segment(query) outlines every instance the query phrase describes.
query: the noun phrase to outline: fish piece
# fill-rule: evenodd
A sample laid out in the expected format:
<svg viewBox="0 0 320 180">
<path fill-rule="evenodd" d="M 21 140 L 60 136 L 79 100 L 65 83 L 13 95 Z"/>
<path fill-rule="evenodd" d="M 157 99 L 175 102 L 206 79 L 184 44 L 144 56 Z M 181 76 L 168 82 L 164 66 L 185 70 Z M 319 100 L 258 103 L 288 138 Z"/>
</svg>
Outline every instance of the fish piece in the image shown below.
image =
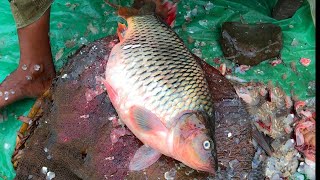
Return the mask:
<svg viewBox="0 0 320 180">
<path fill-rule="evenodd" d="M 306 58 L 302 58 L 301 57 L 300 62 L 303 66 L 307 66 L 306 67 L 310 65 L 311 61 L 310 59 Z"/>
<path fill-rule="evenodd" d="M 306 159 L 308 159 L 312 161 L 315 161 L 316 144 L 315 140 L 316 130 L 315 120 L 312 118 L 305 118 L 307 119 L 300 120 L 295 127 L 296 146 L 297 149 L 305 155 Z"/>
<path fill-rule="evenodd" d="M 149 1 L 140 9 L 118 7 L 118 14 L 127 21 L 128 26 L 119 43 L 114 46 L 109 56 L 106 68 L 105 85 L 111 101 L 120 118 L 136 137 L 149 147 L 160 153 L 178 160 L 195 169 L 212 173 L 216 171 L 216 155 L 214 135 L 214 116 L 212 99 L 205 76 L 204 72 L 199 64 L 183 42 L 169 26 L 174 22 L 175 6 L 169 3 L 160 4 L 160 0 L 155 3 Z M 156 161 L 155 155 L 140 158 L 140 149 L 130 163 L 133 170 L 139 170 L 149 166 Z M 162 8 L 166 10 L 159 16 L 154 13 Z M 125 29 L 120 24 L 119 31 Z M 161 16 L 166 17 L 161 20 Z"/>
</svg>

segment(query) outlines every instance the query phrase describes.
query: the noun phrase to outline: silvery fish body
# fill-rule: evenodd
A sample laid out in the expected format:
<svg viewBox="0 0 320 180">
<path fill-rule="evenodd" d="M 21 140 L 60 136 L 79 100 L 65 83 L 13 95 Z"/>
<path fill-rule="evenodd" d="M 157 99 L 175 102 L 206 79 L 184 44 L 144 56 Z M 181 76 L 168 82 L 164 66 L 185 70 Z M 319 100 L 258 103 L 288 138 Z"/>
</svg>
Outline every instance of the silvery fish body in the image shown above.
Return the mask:
<svg viewBox="0 0 320 180">
<path fill-rule="evenodd" d="M 214 162 L 216 162 L 213 132 L 214 127 L 208 127 L 213 125 L 213 106 L 207 82 L 203 71 L 191 52 L 187 49 L 183 42 L 170 27 L 159 18 L 152 14 L 136 15 L 126 17 L 128 28 L 123 32 L 118 30 L 121 42 L 114 46 L 110 54 L 106 70 L 106 79 L 105 84 L 110 98 L 121 119 L 126 125 L 146 146 L 141 148 L 136 154 L 130 164 L 130 169 L 135 170 L 140 170 L 150 165 L 158 159 L 161 154 L 172 157 L 195 169 L 206 171 L 213 173 L 215 170 Z M 143 153 L 153 154 L 145 157 Z"/>
<path fill-rule="evenodd" d="M 126 103 L 122 103 L 122 108 L 126 109 L 132 105 L 128 101 L 129 99 L 137 105 L 142 106 L 155 113 L 159 117 L 164 117 L 160 120 L 169 128 L 174 121 L 174 118 L 180 113 L 187 110 L 202 111 L 212 113 L 213 107 L 207 84 L 202 69 L 197 63 L 193 56 L 174 32 L 165 24 L 152 15 L 145 16 L 136 16 L 128 19 L 129 27 L 124 37 L 124 41 L 116 45 L 113 49 L 110 56 L 106 72 L 111 81 L 114 80 L 113 87 L 119 94 Z"/>
</svg>

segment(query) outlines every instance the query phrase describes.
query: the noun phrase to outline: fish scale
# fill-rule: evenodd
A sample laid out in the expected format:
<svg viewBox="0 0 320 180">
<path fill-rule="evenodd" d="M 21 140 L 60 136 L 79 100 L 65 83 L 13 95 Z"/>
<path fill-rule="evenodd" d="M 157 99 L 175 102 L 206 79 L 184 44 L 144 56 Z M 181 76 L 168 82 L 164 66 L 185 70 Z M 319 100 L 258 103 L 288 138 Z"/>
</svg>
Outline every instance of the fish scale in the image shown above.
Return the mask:
<svg viewBox="0 0 320 180">
<path fill-rule="evenodd" d="M 130 84 L 130 89 L 123 88 L 123 95 L 127 95 L 127 98 L 141 96 L 144 101 L 136 105 L 145 107 L 156 114 L 167 127 L 174 123 L 174 119 L 178 114 L 187 110 L 200 111 L 207 112 L 209 116 L 213 112 L 211 98 L 208 91 L 208 86 L 201 68 L 197 63 L 193 56 L 178 37 L 173 30 L 163 23 L 155 15 L 145 15 L 143 16 L 134 16 L 127 19 L 129 27 L 124 37 L 124 41 L 120 43 L 117 53 L 121 60 L 117 59 L 122 65 L 121 72 L 125 72 L 126 83 Z"/>
</svg>

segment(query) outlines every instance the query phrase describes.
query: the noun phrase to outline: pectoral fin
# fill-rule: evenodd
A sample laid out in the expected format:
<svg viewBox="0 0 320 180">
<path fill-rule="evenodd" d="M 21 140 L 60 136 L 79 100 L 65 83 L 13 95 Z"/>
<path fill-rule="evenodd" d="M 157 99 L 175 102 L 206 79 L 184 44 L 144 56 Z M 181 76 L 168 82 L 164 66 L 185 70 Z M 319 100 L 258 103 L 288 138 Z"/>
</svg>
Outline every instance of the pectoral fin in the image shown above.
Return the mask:
<svg viewBox="0 0 320 180">
<path fill-rule="evenodd" d="M 131 115 L 134 122 L 139 130 L 143 132 L 146 132 L 155 134 L 159 132 L 165 132 L 169 131 L 167 129 L 161 121 L 155 114 L 148 110 L 142 107 L 135 106 L 131 108 Z"/>
<path fill-rule="evenodd" d="M 162 154 L 155 150 L 150 147 L 143 145 L 137 151 L 134 156 L 131 160 L 129 166 L 129 170 L 132 171 L 137 171 L 142 170 L 150 166 L 156 162 L 161 156 Z"/>
</svg>

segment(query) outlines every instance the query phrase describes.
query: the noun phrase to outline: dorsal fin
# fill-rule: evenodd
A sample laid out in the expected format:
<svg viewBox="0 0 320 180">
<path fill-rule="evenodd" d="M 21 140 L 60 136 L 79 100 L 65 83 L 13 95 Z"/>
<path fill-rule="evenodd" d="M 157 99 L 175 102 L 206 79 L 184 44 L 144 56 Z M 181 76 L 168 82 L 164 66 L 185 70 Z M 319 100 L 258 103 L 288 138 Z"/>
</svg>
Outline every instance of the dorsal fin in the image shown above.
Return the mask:
<svg viewBox="0 0 320 180">
<path fill-rule="evenodd" d="M 120 7 L 118 10 L 118 15 L 126 19 L 132 16 L 140 15 L 139 14 L 139 10 L 132 8 L 124 7 Z"/>
<path fill-rule="evenodd" d="M 136 8 L 122 7 L 118 5 L 115 5 L 109 2 L 109 0 L 105 0 L 106 3 L 112 7 L 118 10 L 118 15 L 126 19 L 132 16 L 146 15 L 150 15 L 155 14 L 160 17 L 165 22 L 172 27 L 174 23 L 176 16 L 176 5 L 171 2 L 167 1 L 162 2 L 161 0 L 145 0 L 141 3 L 140 1 L 135 0 L 134 3 L 134 7 Z"/>
<path fill-rule="evenodd" d="M 147 15 L 154 14 L 156 11 L 156 3 L 151 0 L 146 0 L 142 7 L 139 9 L 127 7 L 122 7 L 118 5 L 115 5 L 111 3 L 107 0 L 105 0 L 106 3 L 112 7 L 118 10 L 118 15 L 126 19 L 127 18 L 132 17 L 130 16 Z"/>
</svg>

